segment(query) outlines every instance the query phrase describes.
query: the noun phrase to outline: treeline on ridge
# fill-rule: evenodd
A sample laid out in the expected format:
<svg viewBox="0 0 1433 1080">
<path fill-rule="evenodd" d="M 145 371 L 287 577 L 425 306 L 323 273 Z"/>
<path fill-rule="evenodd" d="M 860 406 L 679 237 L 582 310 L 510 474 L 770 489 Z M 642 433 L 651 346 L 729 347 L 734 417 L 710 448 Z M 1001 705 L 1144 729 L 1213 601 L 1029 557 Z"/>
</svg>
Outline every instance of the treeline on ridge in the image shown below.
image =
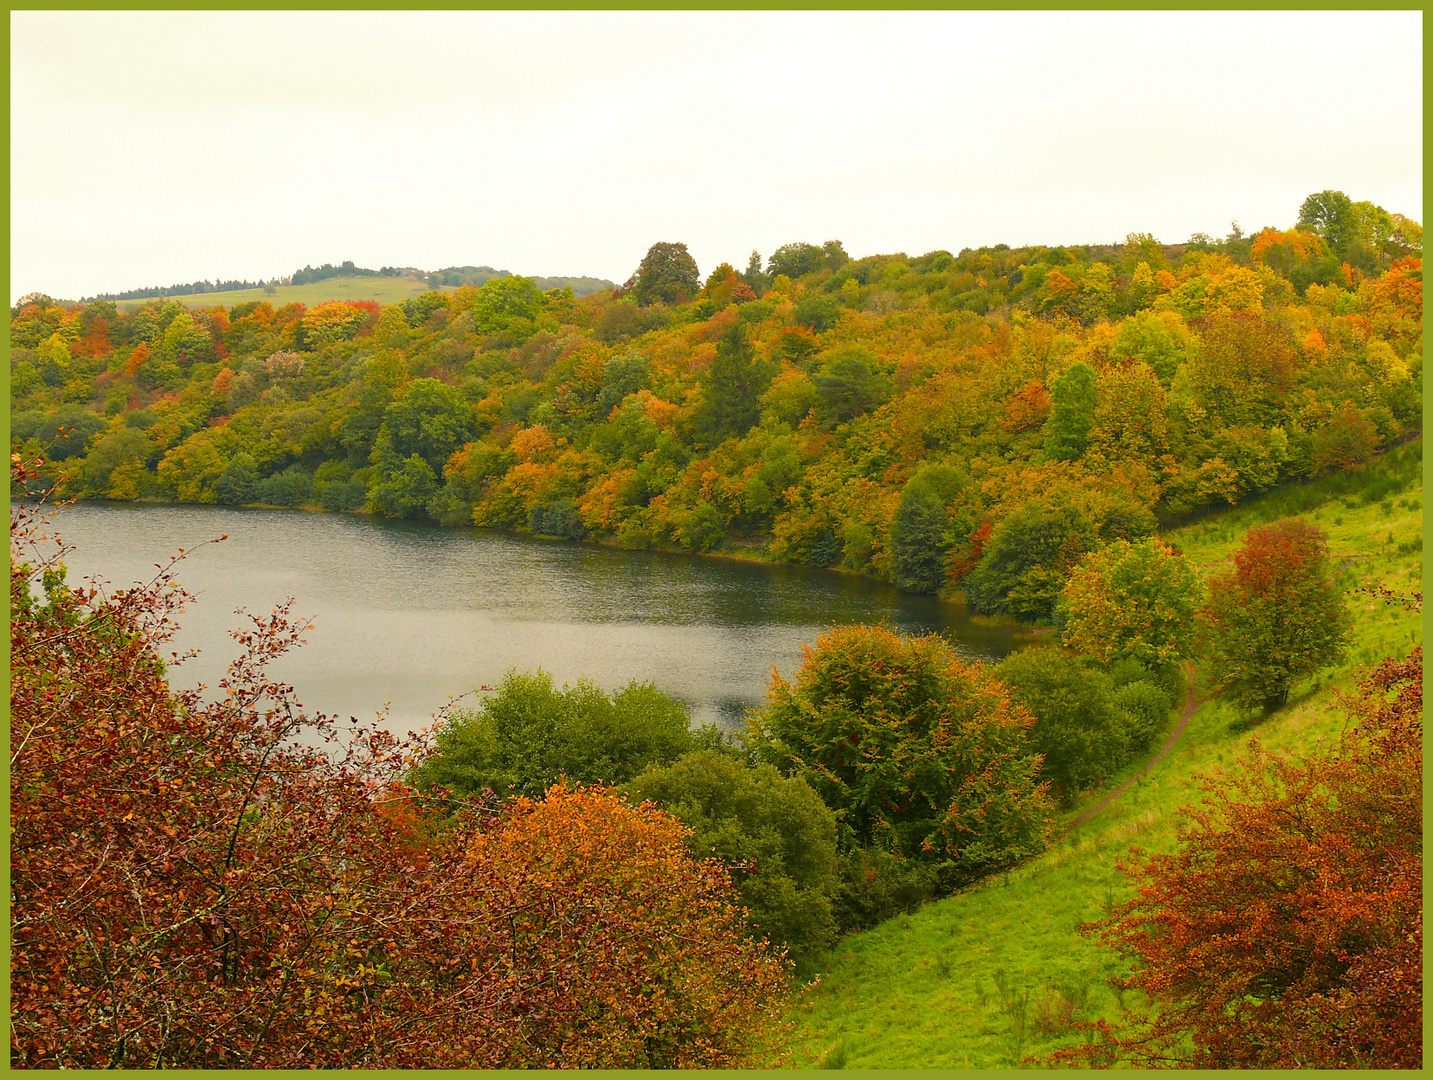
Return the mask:
<svg viewBox="0 0 1433 1080">
<path fill-rule="evenodd" d="M 247 304 L 193 311 L 159 300 L 122 315 L 106 300 L 70 307 L 32 296 L 11 313 L 12 437 L 48 451 L 77 497 L 319 507 L 606 541 L 626 548 L 755 549 L 776 560 L 849 568 L 915 591 L 961 590 L 976 610 L 1047 622 L 1073 566 L 1087 553 L 1153 535 L 1160 521 L 1239 500 L 1287 480 L 1353 468 L 1418 430 L 1421 422 L 1421 227 L 1400 215 L 1328 190 L 1305 199 L 1293 226 L 1167 246 L 1142 233 L 1110 246 L 992 248 L 851 258 L 839 242 L 788 244 L 739 270 L 724 262 L 703 279 L 683 243 L 655 243 L 627 284 L 583 297 L 510 275 L 394 303 Z"/>
</svg>

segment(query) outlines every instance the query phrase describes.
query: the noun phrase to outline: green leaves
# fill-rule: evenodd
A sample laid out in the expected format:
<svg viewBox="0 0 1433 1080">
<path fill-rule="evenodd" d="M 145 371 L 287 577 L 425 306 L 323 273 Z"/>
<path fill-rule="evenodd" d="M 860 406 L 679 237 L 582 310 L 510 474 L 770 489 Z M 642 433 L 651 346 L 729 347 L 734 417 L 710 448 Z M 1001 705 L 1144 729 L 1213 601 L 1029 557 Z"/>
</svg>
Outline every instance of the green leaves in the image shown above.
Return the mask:
<svg viewBox="0 0 1433 1080">
<path fill-rule="evenodd" d="M 444 787 L 460 795 L 474 795 L 489 787 L 500 795 L 519 794 L 536 797 L 562 777 L 580 783 L 624 784 L 650 765 L 670 762 L 690 747 L 689 719 L 684 708 L 649 684 L 633 683 L 611 696 L 587 680 L 558 690 L 549 675 L 541 670 L 531 673 L 509 672 L 495 693 L 473 711 L 455 711 L 437 734 L 434 750 L 412 771 L 412 781 L 421 788 Z"/>
<path fill-rule="evenodd" d="M 1210 663 L 1219 687 L 1244 709 L 1272 709 L 1284 705 L 1295 681 L 1337 661 L 1343 654 L 1350 624 L 1343 596 L 1333 579 L 1323 532 L 1302 519 L 1292 518 L 1251 529 L 1233 559 L 1235 569 L 1210 580 L 1208 601 L 1200 613 Z"/>
<path fill-rule="evenodd" d="M 830 629 L 810 648 L 793 684 L 774 674 L 766 707 L 748 719 L 752 751 L 790 776 L 802 776 L 839 815 L 852 841 L 883 848 L 899 856 L 933 862 L 941 868 L 947 885 L 972 879 L 1042 848 L 1048 825 L 1049 797 L 1036 778 L 1038 759 L 1025 744 L 1030 713 L 1008 698 L 1005 688 L 980 668 L 967 666 L 936 636 L 907 639 L 879 627 L 849 626 Z"/>
</svg>

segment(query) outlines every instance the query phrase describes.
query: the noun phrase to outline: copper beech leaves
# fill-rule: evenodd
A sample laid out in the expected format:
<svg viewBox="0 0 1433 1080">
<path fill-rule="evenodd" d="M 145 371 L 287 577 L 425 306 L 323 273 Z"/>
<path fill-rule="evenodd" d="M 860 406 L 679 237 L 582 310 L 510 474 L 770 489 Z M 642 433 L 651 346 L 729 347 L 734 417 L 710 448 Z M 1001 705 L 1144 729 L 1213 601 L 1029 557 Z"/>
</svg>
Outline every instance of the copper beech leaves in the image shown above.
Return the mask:
<svg viewBox="0 0 1433 1080">
<path fill-rule="evenodd" d="M 1255 747 L 1233 779 L 1205 778 L 1203 803 L 1184 809 L 1179 849 L 1126 867 L 1138 892 L 1096 930 L 1137 965 L 1122 986 L 1145 993 L 1151 1011 L 1119 1026 L 1097 1022 L 1089 1045 L 1055 1055 L 1092 1065 L 1183 1065 L 1201 1068 L 1420 1068 L 1422 1061 L 1422 647 L 1403 660 L 1387 659 L 1366 677 L 1357 696 L 1346 701 L 1353 722 L 1337 754 L 1305 761 L 1281 757 Z"/>
<path fill-rule="evenodd" d="M 762 1040 L 787 981 L 785 961 L 743 934 L 743 917 L 724 869 L 686 856 L 681 825 L 653 809 L 628 807 L 605 790 L 556 788 L 544 801 L 504 805 L 473 798 L 442 819 L 400 780 L 418 750 L 373 726 L 302 714 L 291 687 L 266 676 L 266 665 L 297 643 L 305 627 L 282 607 L 235 635 L 241 652 L 212 696 L 169 689 L 161 656 L 186 597 L 169 565 L 147 585 L 110 593 L 65 582 L 61 547 L 47 540 L 39 505 L 21 500 L 11 508 L 11 1062 L 15 1067 L 452 1067 L 743 1064 Z M 12 493 L 35 480 L 39 463 L 12 455 Z"/>
</svg>

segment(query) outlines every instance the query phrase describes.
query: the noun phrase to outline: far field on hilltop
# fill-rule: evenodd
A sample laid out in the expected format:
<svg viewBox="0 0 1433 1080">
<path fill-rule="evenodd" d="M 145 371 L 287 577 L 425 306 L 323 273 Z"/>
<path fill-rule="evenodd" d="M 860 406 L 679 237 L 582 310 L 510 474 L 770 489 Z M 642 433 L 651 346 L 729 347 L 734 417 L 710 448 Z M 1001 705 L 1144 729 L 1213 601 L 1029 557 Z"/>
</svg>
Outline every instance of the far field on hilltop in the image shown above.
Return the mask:
<svg viewBox="0 0 1433 1080">
<path fill-rule="evenodd" d="M 317 269 L 309 266 L 290 275 L 257 282 L 235 281 L 201 281 L 99 294 L 89 300 L 113 301 L 119 311 L 129 312 L 154 299 L 171 299 L 190 309 L 222 305 L 229 308 L 246 303 L 269 302 L 278 307 L 295 303 L 310 306 L 336 301 L 369 301 L 381 304 L 394 304 L 428 290 L 449 292 L 464 284 L 480 286 L 491 280 L 512 276 L 510 272 L 486 266 L 451 267 L 429 272 L 407 267 L 385 267 L 378 271 L 357 267 L 349 260 L 337 265 L 325 263 Z M 535 277 L 530 279 L 542 290 L 570 288 L 577 297 L 616 287 L 610 280 L 587 277 Z"/>
</svg>

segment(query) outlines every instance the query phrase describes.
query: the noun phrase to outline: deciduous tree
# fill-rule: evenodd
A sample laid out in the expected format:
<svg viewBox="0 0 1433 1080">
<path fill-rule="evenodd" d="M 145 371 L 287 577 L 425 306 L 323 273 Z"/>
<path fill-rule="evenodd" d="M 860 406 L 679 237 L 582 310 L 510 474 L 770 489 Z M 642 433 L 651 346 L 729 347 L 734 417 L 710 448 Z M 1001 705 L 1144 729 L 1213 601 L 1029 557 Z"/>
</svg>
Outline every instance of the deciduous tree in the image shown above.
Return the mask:
<svg viewBox="0 0 1433 1080">
<path fill-rule="evenodd" d="M 1243 707 L 1273 709 L 1285 704 L 1296 680 L 1340 659 L 1348 633 L 1348 617 L 1343 596 L 1333 579 L 1323 532 L 1302 519 L 1291 518 L 1251 529 L 1233 558 L 1234 568 L 1209 580 L 1207 601 L 1200 613 L 1212 673 L 1219 688 Z"/>
<path fill-rule="evenodd" d="M 748 718 L 750 743 L 756 753 L 788 775 L 803 776 L 831 807 L 839 809 L 854 842 L 878 846 L 900 856 L 938 864 L 947 887 L 971 880 L 1043 849 L 1050 825 L 1051 802 L 1038 777 L 1039 759 L 1025 743 L 1032 716 L 983 668 L 967 665 L 937 636 L 906 639 L 885 628 L 855 625 L 832 628 L 808 648 L 793 683 L 774 672 L 765 707 Z"/>
<path fill-rule="evenodd" d="M 1061 596 L 1066 610 L 1062 639 L 1064 645 L 1108 664 L 1129 657 L 1148 667 L 1163 666 L 1191 655 L 1194 646 L 1195 614 L 1202 587 L 1188 560 L 1156 536 L 1137 543 L 1121 540 L 1085 557 L 1075 569 Z"/>
</svg>

